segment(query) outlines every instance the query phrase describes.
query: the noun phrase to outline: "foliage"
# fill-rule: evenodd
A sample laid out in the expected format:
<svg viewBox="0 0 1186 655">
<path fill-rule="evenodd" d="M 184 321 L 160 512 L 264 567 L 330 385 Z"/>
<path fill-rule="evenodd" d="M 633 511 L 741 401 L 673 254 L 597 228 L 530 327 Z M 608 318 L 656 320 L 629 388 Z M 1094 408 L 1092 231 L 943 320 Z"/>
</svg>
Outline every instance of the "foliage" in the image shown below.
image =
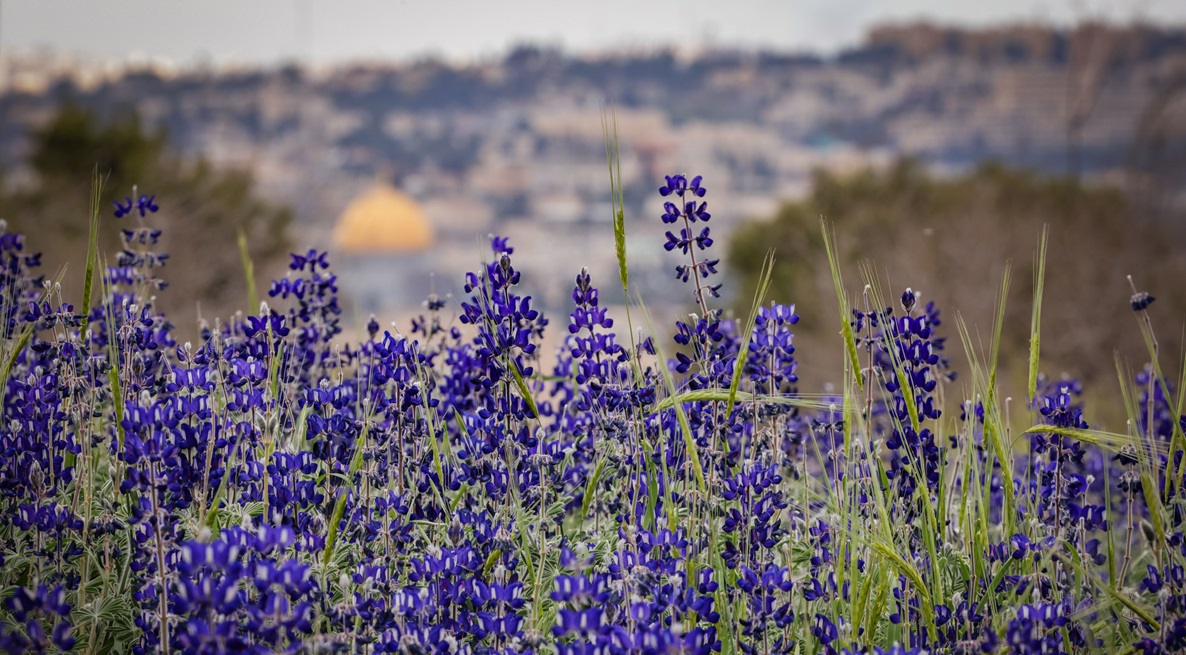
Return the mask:
<svg viewBox="0 0 1186 655">
<path fill-rule="evenodd" d="M 161 297 L 161 306 L 188 336 L 197 336 L 199 316 L 209 320 L 247 307 L 239 254 L 234 246 L 240 229 L 247 235 L 250 256 L 262 275 L 278 273 L 289 246 L 286 229 L 292 214 L 257 197 L 250 174 L 239 171 L 217 171 L 202 159 L 186 160 L 170 152 L 163 131 L 147 132 L 133 114 L 103 122 L 92 112 L 67 104 L 46 125 L 32 135 L 28 165 L 34 180 L 28 184 L 0 186 L 0 213 L 14 230 L 37 234 L 49 271 L 83 259 L 88 240 L 87 208 L 91 200 L 91 171 L 97 171 L 103 181 L 100 202 L 105 208 L 125 199 L 136 185 L 172 199 L 169 221 L 161 237 L 163 248 L 173 256 L 181 273 L 169 279 L 176 292 Z M 99 243 L 108 253 L 120 247 L 119 225 L 108 220 L 100 226 Z M 79 276 L 69 276 L 63 281 L 67 297 L 78 299 L 82 292 Z M 193 298 L 203 298 L 203 307 L 196 307 Z"/>
<path fill-rule="evenodd" d="M 1136 272 L 1146 279 L 1173 280 L 1186 276 L 1186 253 L 1179 248 L 1180 226 L 1156 224 L 1130 205 L 1120 192 L 987 164 L 964 175 L 938 179 L 912 161 L 902 161 L 883 172 L 864 171 L 850 176 L 818 173 L 810 197 L 784 205 L 774 217 L 745 224 L 733 236 L 727 261 L 742 281 L 734 304 L 746 307 L 759 277 L 762 256 L 773 247 L 780 256 L 767 297 L 826 302 L 833 293 L 818 223 L 822 215 L 834 225 L 841 245 L 838 255 L 846 270 L 865 260 L 875 260 L 882 275 L 907 283 L 925 279 L 924 296 L 963 314 L 972 325 L 989 325 L 994 306 L 981 300 L 995 295 L 1000 267 L 1011 260 L 1017 279 L 1029 280 L 1036 271 L 1027 251 L 1047 225 L 1058 247 L 1050 251 L 1042 319 L 1045 329 L 1059 337 L 1043 345 L 1044 365 L 1053 372 L 1071 371 L 1091 388 L 1109 383 L 1114 375 L 1106 357 L 1083 359 L 1083 354 L 1104 347 L 1106 352 L 1118 348 L 1129 358 L 1140 357 L 1123 322 L 1094 320 L 1095 312 L 1118 305 L 1128 295 L 1125 275 Z M 1000 366 L 1013 380 L 1025 375 L 1030 312 L 1019 285 L 1008 299 Z M 831 378 L 840 358 L 829 345 L 835 331 L 822 313 L 805 317 L 798 337 L 805 347 L 829 349 L 825 357 L 804 365 L 804 377 L 820 383 Z M 1170 318 L 1186 313 L 1186 296 L 1163 296 Z M 1176 324 L 1164 328 L 1177 334 Z"/>
</svg>

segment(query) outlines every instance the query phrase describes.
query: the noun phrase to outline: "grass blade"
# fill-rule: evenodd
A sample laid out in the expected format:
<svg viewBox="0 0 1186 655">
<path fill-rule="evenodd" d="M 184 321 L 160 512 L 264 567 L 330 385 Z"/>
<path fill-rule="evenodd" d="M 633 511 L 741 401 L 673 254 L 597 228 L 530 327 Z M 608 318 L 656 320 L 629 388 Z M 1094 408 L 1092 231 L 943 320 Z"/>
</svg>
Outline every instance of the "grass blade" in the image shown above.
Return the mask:
<svg viewBox="0 0 1186 655">
<path fill-rule="evenodd" d="M 79 331 L 80 336 L 85 340 L 88 325 L 94 279 L 94 273 L 98 257 L 99 209 L 102 195 L 103 181 L 99 174 L 97 165 L 93 173 L 88 247 L 87 251 L 81 312 L 81 323 Z"/>
<path fill-rule="evenodd" d="M 32 335 L 32 328 L 26 328 L 22 332 L 20 337 L 10 353 L 5 363 L 3 371 L 0 374 L 0 389 L 7 389 L 6 385 L 12 370 L 20 354 L 27 347 Z"/>
<path fill-rule="evenodd" d="M 628 273 L 624 219 L 624 203 L 616 112 L 611 106 L 607 111 L 603 109 L 602 122 L 606 153 L 607 165 L 609 170 L 611 189 L 611 201 L 615 242 L 615 250 L 621 284 L 624 293 L 628 291 L 629 274 Z"/>
<path fill-rule="evenodd" d="M 247 238 L 244 231 L 241 226 L 238 231 L 238 245 L 246 280 L 249 308 L 248 306 L 249 313 L 254 313 L 260 311 L 260 303 L 255 283 L 254 266 L 249 250 Z"/>
<path fill-rule="evenodd" d="M 585 491 L 579 516 L 578 526 L 583 525 L 592 501 L 593 494 L 595 493 L 603 472 L 606 460 L 603 456 L 595 469 L 588 482 Z"/>
<path fill-rule="evenodd" d="M 352 490 L 351 486 L 354 476 L 362 467 L 364 450 L 367 442 L 369 424 L 364 421 L 364 426 L 357 442 L 345 483 L 340 488 L 333 512 L 329 523 L 325 549 L 323 555 L 323 566 L 328 567 L 334 553 L 341 520 L 344 513 L 346 501 Z M 445 481 L 441 480 L 441 486 Z"/>
<path fill-rule="evenodd" d="M 534 419 L 540 420 L 538 409 L 533 396 L 529 388 L 524 380 L 517 363 L 513 359 L 508 362 L 508 368 L 511 373 L 517 388 L 522 398 L 529 409 Z"/>
<path fill-rule="evenodd" d="M 1001 477 L 1006 480 L 1013 479 L 1014 472 L 1012 453 L 1012 444 L 1006 442 L 1006 432 L 999 405 L 995 399 L 995 392 L 990 391 L 987 374 L 974 346 L 966 324 L 961 315 L 957 315 L 957 328 L 971 369 L 974 395 L 984 400 L 984 438 L 1001 469 Z M 1016 494 L 1012 485 L 1003 484 L 1005 510 L 1002 514 L 1002 526 L 1005 535 L 1012 535 L 1015 525 Z"/>
<path fill-rule="evenodd" d="M 685 403 L 696 402 L 716 402 L 729 401 L 731 397 L 730 391 L 707 389 L 690 391 L 669 396 L 658 403 L 655 407 L 656 413 Z M 732 397 L 743 402 L 764 402 L 774 404 L 788 405 L 811 410 L 827 410 L 832 403 L 817 400 L 812 400 L 796 397 L 765 395 L 756 395 L 752 393 L 738 390 Z"/>
<path fill-rule="evenodd" d="M 701 493 L 707 493 L 707 483 L 688 419 L 681 403 L 675 401 L 672 405 L 676 413 L 677 420 L 683 436 L 686 451 L 691 462 L 697 479 L 699 489 Z M 676 396 L 676 389 L 674 380 L 666 365 L 661 365 L 657 367 L 662 374 L 662 378 L 671 396 Z M 654 333 L 653 325 L 645 306 L 640 300 L 640 304 L 649 332 Z M 661 347 L 656 342 L 656 349 L 660 362 L 667 362 Z"/>
<path fill-rule="evenodd" d="M 988 391 L 995 403 L 996 394 L 996 384 L 1001 338 L 1005 316 L 1006 304 L 1010 285 L 1011 273 L 1011 264 L 1006 263 L 1002 279 L 994 322 L 993 337 L 989 362 Z"/>
<path fill-rule="evenodd" d="M 849 317 L 850 313 L 835 245 L 835 236 L 833 228 L 827 223 L 825 219 L 821 219 L 821 227 L 825 247 L 837 300 L 842 328 L 842 333 L 853 373 L 860 389 L 864 389 L 864 383 L 854 336 Z"/>
<path fill-rule="evenodd" d="M 1114 452 L 1119 452 L 1124 446 L 1132 443 L 1134 438 L 1130 435 L 1090 429 L 1080 429 L 1059 427 L 1039 424 L 1029 428 L 1022 434 L 1057 434 L 1070 437 Z"/>
<path fill-rule="evenodd" d="M 1035 396 L 1039 365 L 1040 341 L 1040 326 L 1044 287 L 1049 231 L 1049 225 L 1043 227 L 1036 256 L 1036 270 L 1035 274 L 1033 303 L 1031 319 L 1027 398 L 1031 403 Z"/>
<path fill-rule="evenodd" d="M 764 262 L 759 283 L 753 299 L 747 325 L 747 329 L 741 341 L 738 355 L 734 364 L 734 369 L 729 390 L 726 416 L 732 415 L 736 400 L 739 386 L 749 354 L 749 345 L 751 341 L 756 323 L 757 314 L 770 285 L 774 262 L 773 252 L 768 253 Z"/>
</svg>

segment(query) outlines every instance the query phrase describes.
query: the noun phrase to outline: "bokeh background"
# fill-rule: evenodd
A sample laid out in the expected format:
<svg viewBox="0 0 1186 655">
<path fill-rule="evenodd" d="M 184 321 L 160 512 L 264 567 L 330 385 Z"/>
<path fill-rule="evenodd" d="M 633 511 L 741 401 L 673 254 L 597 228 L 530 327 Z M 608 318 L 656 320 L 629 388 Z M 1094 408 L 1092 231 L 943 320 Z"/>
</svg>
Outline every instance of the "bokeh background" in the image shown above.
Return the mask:
<svg viewBox="0 0 1186 655">
<path fill-rule="evenodd" d="M 675 281 L 673 256 L 663 251 L 659 186 L 665 173 L 705 175 L 716 244 L 726 266 L 723 303 L 744 313 L 764 255 L 772 248 L 779 262 L 768 299 L 798 303 L 802 386 L 813 391 L 840 377 L 835 304 L 818 226 L 821 216 L 834 223 L 853 303 L 861 306 L 859 263 L 868 261 L 890 292 L 911 286 L 942 305 L 958 369 L 957 311 L 987 343 L 1005 264 L 1013 270 L 1002 354 L 1007 376 L 1024 376 L 1035 248 L 1044 224 L 1052 231 L 1042 340 L 1045 370 L 1115 394 L 1114 352 L 1135 367 L 1144 349 L 1128 306 L 1129 276 L 1158 299 L 1153 313 L 1167 359 L 1180 362 L 1186 281 L 1186 3 L 841 1 L 508 2 L 316 0 L 182 3 L 0 0 L 0 217 L 24 233 L 72 294 L 80 285 L 92 175 L 104 177 L 104 203 L 141 191 L 157 194 L 171 286 L 157 299 L 185 335 L 234 311 L 250 311 L 236 235 L 246 234 L 260 288 L 283 270 L 289 250 L 329 249 L 341 278 L 348 323 L 357 329 L 372 315 L 404 326 L 428 294 L 454 294 L 484 255 L 488 234 L 509 235 L 527 287 L 562 324 L 574 276 L 587 265 L 608 302 L 619 307 L 603 121 L 608 106 L 616 113 L 632 278 L 653 314 L 669 317 L 692 310 L 692 296 Z M 114 254 L 120 224 L 106 214 L 104 244 Z"/>
</svg>

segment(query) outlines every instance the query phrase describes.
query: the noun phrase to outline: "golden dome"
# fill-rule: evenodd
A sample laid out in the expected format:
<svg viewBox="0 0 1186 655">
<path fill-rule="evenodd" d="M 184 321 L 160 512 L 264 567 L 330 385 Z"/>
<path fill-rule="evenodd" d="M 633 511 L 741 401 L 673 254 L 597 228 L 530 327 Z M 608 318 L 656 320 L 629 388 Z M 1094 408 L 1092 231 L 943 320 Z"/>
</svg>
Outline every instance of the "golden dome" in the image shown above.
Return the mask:
<svg viewBox="0 0 1186 655">
<path fill-rule="evenodd" d="M 432 245 L 434 237 L 431 225 L 415 201 L 388 185 L 378 184 L 353 200 L 340 216 L 334 232 L 334 240 L 338 249 L 345 252 L 358 253 L 412 252 L 425 250 Z"/>
</svg>

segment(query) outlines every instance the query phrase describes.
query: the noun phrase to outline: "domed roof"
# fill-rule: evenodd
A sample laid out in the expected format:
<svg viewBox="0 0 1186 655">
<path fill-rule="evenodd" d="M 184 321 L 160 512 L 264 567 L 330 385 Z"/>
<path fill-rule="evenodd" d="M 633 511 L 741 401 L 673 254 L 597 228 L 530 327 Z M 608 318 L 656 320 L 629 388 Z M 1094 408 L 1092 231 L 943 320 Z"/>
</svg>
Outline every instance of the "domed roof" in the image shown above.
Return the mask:
<svg viewBox="0 0 1186 655">
<path fill-rule="evenodd" d="M 431 246 L 434 239 L 432 227 L 417 203 L 406 195 L 385 184 L 377 184 L 353 200 L 346 208 L 338 220 L 334 233 L 334 240 L 339 251 L 354 253 L 389 253 L 422 251 Z"/>
</svg>

